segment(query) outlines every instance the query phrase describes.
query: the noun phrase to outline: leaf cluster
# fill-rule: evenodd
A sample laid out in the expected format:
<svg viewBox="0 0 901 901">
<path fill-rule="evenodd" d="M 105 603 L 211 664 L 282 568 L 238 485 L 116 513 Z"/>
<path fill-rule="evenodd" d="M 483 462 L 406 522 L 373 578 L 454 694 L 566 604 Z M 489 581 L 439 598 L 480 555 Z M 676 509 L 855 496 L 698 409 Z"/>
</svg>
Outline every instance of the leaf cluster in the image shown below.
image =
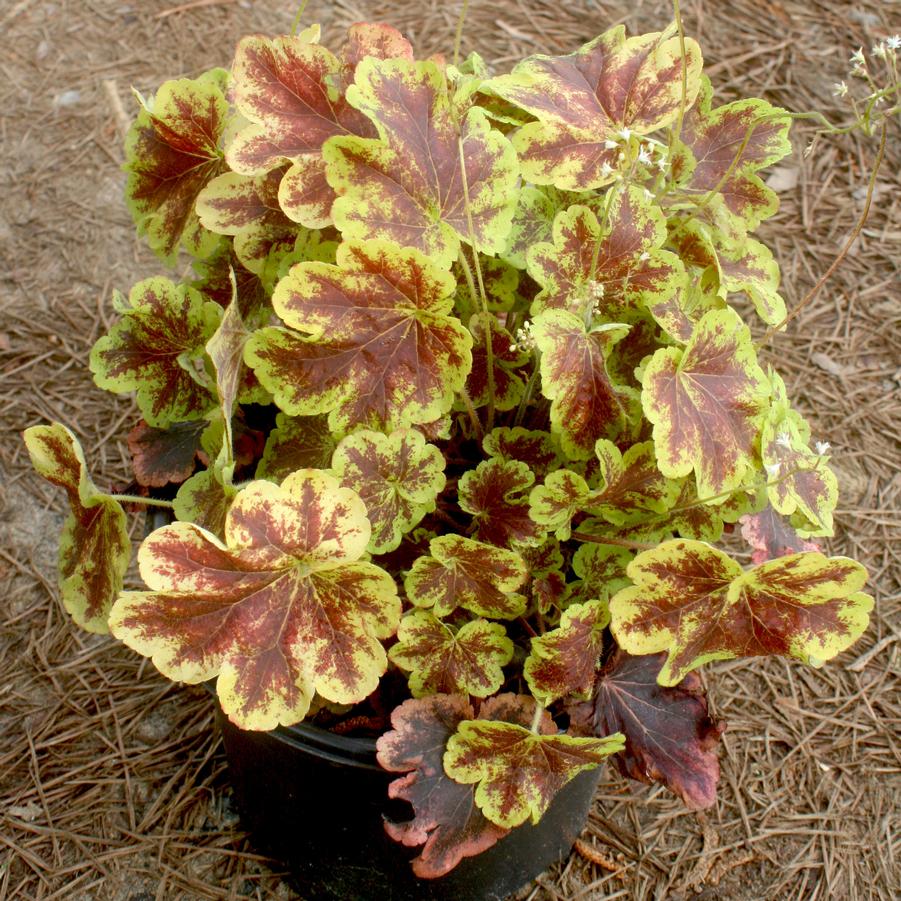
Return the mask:
<svg viewBox="0 0 901 901">
<path fill-rule="evenodd" d="M 81 626 L 115 635 L 177 681 L 215 680 L 222 708 L 239 727 L 264 730 L 359 705 L 394 711 L 378 750 L 383 767 L 398 774 L 390 793 L 413 803 L 415 819 L 387 827 L 395 839 L 422 848 L 413 869 L 437 877 L 527 820 L 537 821 L 567 781 L 614 753 L 624 774 L 664 782 L 694 807 L 713 803 L 718 770 L 714 746 L 723 726 L 710 717 L 695 669 L 711 660 L 779 653 L 818 667 L 848 647 L 865 629 L 872 604 L 859 563 L 825 556 L 808 539 L 832 534 L 837 482 L 778 374 L 760 365 L 746 315 L 777 327 L 785 317 L 777 263 L 752 232 L 778 205 L 758 173 L 790 152 L 788 114 L 758 98 L 716 104 L 697 43 L 674 30 L 628 38 L 620 25 L 566 56 L 532 56 L 498 76 L 475 54 L 459 65 L 415 59 L 411 44 L 387 25 L 355 25 L 337 53 L 320 43 L 319 32 L 240 41 L 232 69 L 169 82 L 143 104 L 127 140 L 128 201 L 138 229 L 164 260 L 190 253 L 195 275 L 183 282 L 149 278 L 115 301 L 119 320 L 91 351 L 91 369 L 100 388 L 134 395 L 142 418 L 129 436 L 137 495 L 171 499 L 175 521 L 150 534 L 137 555 L 145 591 L 121 591 L 129 554 L 122 505 L 90 483 L 76 438 L 61 425 L 31 428 L 25 438 L 38 471 L 68 491 L 72 509 L 61 552 L 64 602 Z M 712 545 L 740 519 L 756 554 L 749 570 Z"/>
</svg>

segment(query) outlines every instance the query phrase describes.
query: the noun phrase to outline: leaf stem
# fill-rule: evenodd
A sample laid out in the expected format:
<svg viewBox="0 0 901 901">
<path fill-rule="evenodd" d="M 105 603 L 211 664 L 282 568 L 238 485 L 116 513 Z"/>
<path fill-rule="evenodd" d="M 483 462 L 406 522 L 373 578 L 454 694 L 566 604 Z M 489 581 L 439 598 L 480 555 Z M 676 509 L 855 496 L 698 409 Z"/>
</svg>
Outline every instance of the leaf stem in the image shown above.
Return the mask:
<svg viewBox="0 0 901 901">
<path fill-rule="evenodd" d="M 530 731 L 534 734 L 538 735 L 542 716 L 545 710 L 545 707 L 536 701 L 536 705 L 531 724 Z"/>
<path fill-rule="evenodd" d="M 481 442 L 484 436 L 484 431 L 471 398 L 466 390 L 465 386 L 460 388 L 459 395 L 463 402 L 470 419 L 479 442 Z"/>
<path fill-rule="evenodd" d="M 290 32 L 292 36 L 297 34 L 301 20 L 308 4 L 309 0 L 302 0 L 302 1 L 292 23 Z"/>
<path fill-rule="evenodd" d="M 465 20 L 467 15 L 469 2 L 467 0 L 463 0 L 460 13 L 458 17 L 457 25 L 455 34 L 452 63 L 456 68 L 458 65 L 462 39 L 462 34 Z"/>
<path fill-rule="evenodd" d="M 540 369 L 540 359 L 536 350 L 535 355 L 535 360 L 533 368 L 524 390 L 523 395 L 516 412 L 513 424 L 514 427 L 521 426 L 538 380 Z"/>
<path fill-rule="evenodd" d="M 646 542 L 640 542 L 610 537 L 597 536 L 589 533 L 578 531 L 574 531 L 570 534 L 572 538 L 580 541 L 608 545 L 612 545 L 637 550 L 648 550 L 656 548 L 657 544 Z"/>
<path fill-rule="evenodd" d="M 127 494 L 113 494 L 107 496 L 121 503 L 131 503 L 163 508 L 170 509 L 174 509 L 174 504 L 170 501 L 159 499 Z"/>
<path fill-rule="evenodd" d="M 829 267 L 802 299 L 777 325 L 770 327 L 754 348 L 758 351 L 764 347 L 774 335 L 794 319 L 807 307 L 843 261 L 858 238 L 869 215 L 877 178 L 884 156 L 887 133 L 887 122 L 883 121 L 880 142 L 873 168 L 869 181 L 864 208 L 855 226 L 841 250 Z"/>
<path fill-rule="evenodd" d="M 671 150 L 680 137 L 687 101 L 687 64 L 685 42 L 685 35 L 681 15 L 679 0 L 673 0 L 673 9 L 674 19 L 677 27 L 680 46 L 681 62 L 681 94 L 677 120 L 670 134 L 670 141 L 669 146 Z"/>
</svg>

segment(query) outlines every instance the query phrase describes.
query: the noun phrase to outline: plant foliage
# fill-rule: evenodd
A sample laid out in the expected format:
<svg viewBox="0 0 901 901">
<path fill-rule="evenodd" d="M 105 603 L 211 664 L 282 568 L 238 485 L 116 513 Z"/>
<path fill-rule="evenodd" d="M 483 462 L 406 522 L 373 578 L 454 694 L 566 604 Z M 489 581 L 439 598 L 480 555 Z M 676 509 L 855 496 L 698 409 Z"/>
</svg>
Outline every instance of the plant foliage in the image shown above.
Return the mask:
<svg viewBox="0 0 901 901">
<path fill-rule="evenodd" d="M 409 42 L 389 26 L 361 24 L 329 50 L 316 29 L 279 37 L 250 36 L 239 42 L 233 68 L 166 83 L 142 104 L 127 140 L 128 201 L 140 233 L 163 259 L 190 254 L 197 275 L 181 283 L 149 278 L 115 300 L 119 319 L 95 345 L 89 362 L 99 387 L 134 396 L 142 418 L 127 439 L 139 491 L 174 510 L 175 520 L 146 537 L 136 555 L 145 590 L 122 591 L 130 550 L 122 505 L 90 482 L 76 437 L 60 424 L 30 428 L 25 438 L 37 471 L 70 496 L 59 562 L 63 601 L 79 626 L 112 633 L 176 681 L 215 681 L 222 709 L 242 728 L 266 730 L 355 704 L 391 712 L 391 727 L 378 741 L 379 761 L 397 776 L 388 793 L 413 805 L 413 819 L 385 826 L 392 837 L 420 851 L 412 866 L 420 877 L 439 877 L 526 821 L 537 822 L 571 778 L 613 756 L 624 775 L 666 784 L 693 808 L 713 804 L 718 776 L 716 742 L 725 725 L 711 717 L 696 669 L 710 660 L 777 654 L 819 667 L 861 636 L 872 608 L 863 567 L 806 540 L 831 536 L 838 483 L 777 373 L 762 367 L 745 311 L 776 327 L 785 318 L 777 261 L 751 233 L 778 205 L 759 173 L 789 153 L 789 114 L 757 98 L 717 104 L 696 42 L 676 30 L 629 37 L 619 25 L 567 56 L 532 56 L 494 78 L 475 54 L 460 65 L 416 58 Z M 739 520 L 755 557 L 748 569 L 713 544 Z"/>
</svg>

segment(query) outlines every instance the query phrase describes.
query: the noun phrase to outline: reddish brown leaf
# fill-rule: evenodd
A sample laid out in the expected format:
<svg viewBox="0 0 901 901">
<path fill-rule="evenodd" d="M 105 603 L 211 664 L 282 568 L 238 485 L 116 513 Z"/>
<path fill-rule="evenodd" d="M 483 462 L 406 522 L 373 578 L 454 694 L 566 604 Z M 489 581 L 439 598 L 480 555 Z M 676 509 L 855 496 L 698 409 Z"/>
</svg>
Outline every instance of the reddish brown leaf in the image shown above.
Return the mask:
<svg viewBox="0 0 901 901">
<path fill-rule="evenodd" d="M 378 740 L 378 761 L 388 771 L 408 774 L 393 781 L 389 787 L 389 797 L 407 800 L 413 807 L 415 816 L 411 821 L 397 823 L 386 821 L 385 829 L 392 838 L 408 846 L 424 846 L 412 863 L 414 873 L 421 878 L 433 878 L 444 875 L 454 868 L 462 858 L 475 855 L 494 845 L 507 831 L 489 822 L 474 804 L 474 786 L 459 784 L 444 774 L 443 759 L 448 739 L 454 734 L 460 722 L 475 717 L 470 704 L 461 696 L 436 695 L 431 697 L 407 701 L 392 712 L 392 730 Z"/>
<path fill-rule="evenodd" d="M 709 717 L 707 702 L 697 675 L 692 673 L 675 687 L 661 687 L 656 679 L 663 662 L 663 655 L 632 656 L 617 648 L 598 674 L 596 698 L 589 704 L 579 706 L 586 722 L 580 724 L 592 734 L 602 736 L 617 732 L 625 734 L 625 750 L 614 759 L 622 774 L 642 782 L 661 782 L 681 797 L 689 808 L 702 809 L 715 803 L 719 772 L 716 745 L 726 725 Z"/>
<path fill-rule="evenodd" d="M 801 539 L 785 518 L 781 516 L 768 504 L 765 509 L 758 513 L 745 515 L 740 518 L 742 536 L 753 549 L 752 560 L 755 565 L 774 558 L 804 551 L 821 551 L 820 546 L 813 542 Z"/>
<path fill-rule="evenodd" d="M 194 472 L 197 456 L 201 449 L 201 436 L 208 425 L 207 420 L 197 420 L 185 422 L 177 422 L 164 429 L 151 427 L 142 419 L 131 431 L 127 437 L 127 442 L 132 458 L 133 471 L 139 484 L 149 487 L 161 487 L 169 483 L 181 483 Z"/>
</svg>

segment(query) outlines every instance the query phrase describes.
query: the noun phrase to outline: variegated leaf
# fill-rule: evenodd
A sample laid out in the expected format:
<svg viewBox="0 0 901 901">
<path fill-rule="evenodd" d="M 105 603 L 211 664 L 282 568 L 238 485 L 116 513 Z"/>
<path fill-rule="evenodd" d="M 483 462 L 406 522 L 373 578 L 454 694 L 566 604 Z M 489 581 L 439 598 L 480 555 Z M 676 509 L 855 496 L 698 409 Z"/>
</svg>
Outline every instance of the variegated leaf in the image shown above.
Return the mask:
<svg viewBox="0 0 901 901">
<path fill-rule="evenodd" d="M 448 268 L 457 256 L 461 239 L 484 253 L 497 254 L 505 248 L 516 199 L 518 168 L 511 142 L 491 126 L 484 110 L 472 107 L 458 123 L 451 105 L 444 71 L 433 61 L 366 59 L 358 66 L 353 87 L 348 89 L 348 100 L 374 123 L 380 138 L 334 137 L 324 148 L 327 180 L 338 195 L 332 211 L 336 224 L 347 239 L 383 238 L 421 251 L 441 266 Z"/>
<path fill-rule="evenodd" d="M 850 646 L 865 631 L 874 600 L 860 591 L 868 577 L 863 565 L 844 557 L 827 558 L 818 553 L 802 553 L 778 558 L 746 571 L 722 551 L 698 541 L 676 539 L 637 555 L 626 571 L 634 585 L 619 592 L 610 602 L 613 634 L 622 649 L 632 654 L 668 653 L 658 679 L 660 685 L 675 685 L 692 670 L 712 660 L 775 654 L 793 657 L 817 667 Z"/>
<path fill-rule="evenodd" d="M 559 698 L 571 695 L 587 697 L 593 690 L 600 656 L 604 642 L 604 631 L 610 620 L 608 604 L 601 600 L 595 600 L 570 606 L 564 611 L 559 627 L 532 639 L 530 655 L 526 658 L 523 672 L 533 695 L 546 707 Z"/>
<path fill-rule="evenodd" d="M 769 394 L 769 384 L 757 361 L 748 329 L 732 309 L 707 312 L 697 325 L 690 341 L 684 350 L 671 347 L 658 350 L 644 370 L 642 400 L 646 416 L 652 423 L 658 466 L 667 478 L 679 478 L 694 470 L 699 493 L 704 497 L 725 493 L 742 485 L 746 473 L 755 466 L 754 454 Z"/>
<path fill-rule="evenodd" d="M 336 431 L 359 425 L 382 428 L 432 422 L 450 409 L 455 391 L 463 386 L 472 364 L 470 332 L 451 314 L 453 280 L 430 260 L 414 249 L 400 249 L 385 242 L 341 244 L 336 265 L 308 261 L 295 265 L 274 291 L 273 306 L 289 328 L 260 329 L 247 344 L 246 359 L 283 411 L 296 416 L 329 412 L 329 425 Z"/>
<path fill-rule="evenodd" d="M 388 653 L 391 661 L 409 673 L 410 692 L 417 698 L 437 693 L 471 695 L 478 697 L 486 697 L 498 691 L 504 680 L 502 669 L 512 658 L 514 647 L 502 625 L 481 619 L 470 620 L 458 628 L 442 622 L 429 611 L 417 610 L 405 616 L 398 630 L 398 641 Z"/>
<path fill-rule="evenodd" d="M 35 426 L 25 430 L 24 441 L 37 474 L 67 491 L 70 509 L 60 538 L 58 562 L 60 593 L 64 606 L 77 624 L 89 632 L 104 633 L 109 632 L 108 619 L 109 611 L 122 586 L 131 556 L 131 545 L 124 511 L 118 501 L 98 490 L 88 476 L 83 452 L 75 435 L 63 425 L 55 423 L 49 426 Z"/>
<path fill-rule="evenodd" d="M 490 80 L 489 89 L 531 113 L 538 120 L 522 126 L 512 137 L 526 178 L 536 184 L 552 184 L 564 190 L 586 191 L 614 180 L 621 133 L 649 134 L 676 121 L 683 102 L 683 56 L 675 29 L 627 38 L 620 24 L 571 54 L 558 57 L 535 55 L 517 64 L 511 74 Z M 699 90 L 702 58 L 697 42 L 686 38 L 684 65 L 686 77 L 685 106 L 690 108 Z"/>
<path fill-rule="evenodd" d="M 218 239 L 201 226 L 194 209 L 196 198 L 208 182 L 226 169 L 220 143 L 228 121 L 229 111 L 225 93 L 229 75 L 224 69 L 213 69 L 194 79 L 181 79 L 165 82 L 151 99 L 145 101 L 125 140 L 126 200 L 140 234 L 145 236 L 151 249 L 167 261 L 174 262 L 180 245 L 197 257 L 205 257 L 215 249 Z"/>
<path fill-rule="evenodd" d="M 326 700 L 344 704 L 359 702 L 374 690 L 388 663 L 381 641 L 395 634 L 402 607 L 393 579 L 379 567 L 361 560 L 372 532 L 362 500 L 328 473 L 302 469 L 287 477 L 280 487 L 266 481 L 251 482 L 238 493 L 225 520 L 225 543 L 196 525 L 179 521 L 158 530 L 145 540 L 138 557 L 142 577 L 150 590 L 122 593 L 110 613 L 111 632 L 153 662 L 170 679 L 198 684 L 218 676 L 217 689 L 223 710 L 240 728 L 266 730 L 303 720 L 315 691 Z"/>
<path fill-rule="evenodd" d="M 525 597 L 517 592 L 528 580 L 528 570 L 521 556 L 512 551 L 456 535 L 444 535 L 430 540 L 429 556 L 421 557 L 414 562 L 405 580 L 405 589 L 408 597 L 415 606 L 431 608 L 436 616 L 445 617 L 461 606 L 480 616 L 513 620 L 525 611 Z"/>
<path fill-rule="evenodd" d="M 127 302 L 120 302 L 121 320 L 98 340 L 91 351 L 90 364 L 97 386 L 116 393 L 136 392 L 137 405 L 149 425 L 163 429 L 172 423 L 201 418 L 216 405 L 212 385 L 205 368 L 205 345 L 218 327 L 222 314 L 219 305 L 204 301 L 196 291 L 163 278 L 151 278 L 134 285 Z"/>
<path fill-rule="evenodd" d="M 386 436 L 378 432 L 363 430 L 346 437 L 336 446 L 331 467 L 343 485 L 354 490 L 364 501 L 372 528 L 368 550 L 375 555 L 398 548 L 404 534 L 416 526 L 425 515 L 435 509 L 436 499 L 445 486 L 444 457 L 439 448 L 427 443 L 419 432 L 409 429 L 399 429 Z"/>
</svg>

